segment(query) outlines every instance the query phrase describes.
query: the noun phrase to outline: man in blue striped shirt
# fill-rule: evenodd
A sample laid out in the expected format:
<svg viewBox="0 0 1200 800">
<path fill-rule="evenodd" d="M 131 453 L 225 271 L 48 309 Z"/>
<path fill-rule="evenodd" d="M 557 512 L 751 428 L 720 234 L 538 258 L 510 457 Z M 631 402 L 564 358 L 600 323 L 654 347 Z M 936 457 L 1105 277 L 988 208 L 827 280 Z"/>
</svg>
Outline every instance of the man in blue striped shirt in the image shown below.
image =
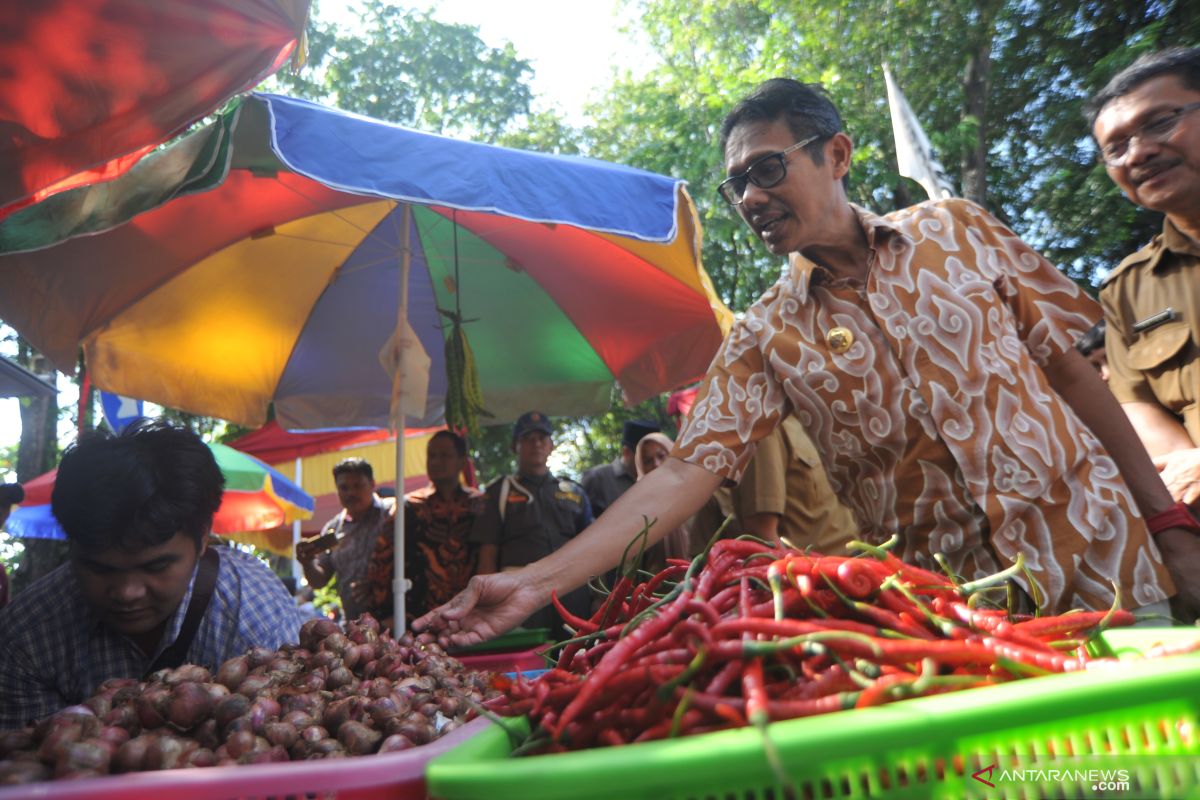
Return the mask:
<svg viewBox="0 0 1200 800">
<path fill-rule="evenodd" d="M 279 578 L 253 556 L 218 546 L 208 556 L 210 523 L 221 501 L 224 479 L 209 448 L 195 434 L 163 423 L 142 422 L 115 437 L 100 432 L 85 438 L 62 457 L 51 506 L 70 543 L 70 561 L 23 591 L 0 615 L 0 730 L 11 729 L 88 698 L 106 678 L 141 677 L 153 668 L 194 662 L 214 670 L 221 662 L 257 645 L 272 649 L 297 640 L 302 618 Z"/>
</svg>

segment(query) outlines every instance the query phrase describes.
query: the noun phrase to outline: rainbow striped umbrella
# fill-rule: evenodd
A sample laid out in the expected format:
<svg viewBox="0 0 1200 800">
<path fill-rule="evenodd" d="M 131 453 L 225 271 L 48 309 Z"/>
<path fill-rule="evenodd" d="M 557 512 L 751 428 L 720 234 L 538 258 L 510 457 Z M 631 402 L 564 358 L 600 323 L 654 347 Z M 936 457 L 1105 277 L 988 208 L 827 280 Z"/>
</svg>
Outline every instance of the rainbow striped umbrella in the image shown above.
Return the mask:
<svg viewBox="0 0 1200 800">
<path fill-rule="evenodd" d="M 221 444 L 209 443 L 226 482 L 222 503 L 214 517 L 212 531 L 237 541 L 242 533 L 265 530 L 296 521 L 312 518 L 314 499 L 276 470 L 250 455 Z M 51 512 L 50 502 L 57 470 L 54 469 L 24 484 L 26 500 L 11 513 L 6 526 L 9 533 L 17 537 L 65 539 L 65 534 Z M 253 537 L 249 537 L 251 543 L 258 543 Z"/>
<path fill-rule="evenodd" d="M 439 423 L 447 386 L 443 357 L 449 325 L 442 311 L 460 312 L 477 360 L 485 407 L 502 423 L 534 407 L 552 415 L 573 416 L 608 410 L 616 383 L 631 404 L 690 381 L 704 373 L 732 320 L 701 266 L 699 219 L 681 180 L 609 163 L 514 150 L 427 134 L 290 98 L 255 94 L 211 126 L 148 158 L 115 182 L 59 194 L 0 221 L 0 316 L 60 368 L 71 371 L 82 345 L 93 383 L 108 391 L 255 427 L 266 421 L 270 404 L 285 430 L 390 426 L 394 383 L 383 356 L 404 315 L 431 360 L 428 400 L 405 412 L 414 428 Z"/>
<path fill-rule="evenodd" d="M 254 427 L 266 422 L 269 408 L 285 430 L 436 425 L 443 418 L 447 386 L 444 343 L 454 332 L 445 312 L 459 315 L 475 355 L 484 407 L 499 424 L 533 408 L 560 417 L 607 411 L 617 387 L 630 405 L 703 375 L 733 320 L 701 266 L 699 217 L 681 180 L 605 162 L 507 149 L 428 134 L 287 97 L 253 94 L 210 126 L 147 158 L 115 181 L 59 194 L 0 220 L 0 317 L 62 369 L 73 370 L 81 346 L 94 384 L 107 391 Z M 427 396 L 402 388 L 394 357 L 398 341 L 430 358 Z M 403 575 L 403 515 L 396 515 L 396 576 Z M 396 592 L 396 619 L 404 619 L 403 592 Z"/>
</svg>

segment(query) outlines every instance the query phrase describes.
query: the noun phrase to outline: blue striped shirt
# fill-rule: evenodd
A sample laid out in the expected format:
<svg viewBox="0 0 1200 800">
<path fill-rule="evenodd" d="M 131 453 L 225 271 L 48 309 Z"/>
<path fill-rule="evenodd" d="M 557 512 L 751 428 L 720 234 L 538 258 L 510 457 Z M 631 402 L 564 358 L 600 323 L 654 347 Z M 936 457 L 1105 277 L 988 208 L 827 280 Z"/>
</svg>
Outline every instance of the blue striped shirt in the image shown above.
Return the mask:
<svg viewBox="0 0 1200 800">
<path fill-rule="evenodd" d="M 64 564 L 22 592 L 0 612 L 0 730 L 22 727 L 28 721 L 89 698 L 102 681 L 111 678 L 141 678 L 159 654 L 177 638 L 191 596 L 196 572 L 179 607 L 170 619 L 157 650 L 148 658 L 132 641 L 104 626 L 90 609 L 77 584 L 69 564 Z M 220 568 L 214 593 L 187 653 L 186 661 L 214 669 L 224 661 L 257 645 L 272 649 L 298 640 L 298 630 L 304 619 L 280 579 L 255 556 L 219 545 Z"/>
</svg>

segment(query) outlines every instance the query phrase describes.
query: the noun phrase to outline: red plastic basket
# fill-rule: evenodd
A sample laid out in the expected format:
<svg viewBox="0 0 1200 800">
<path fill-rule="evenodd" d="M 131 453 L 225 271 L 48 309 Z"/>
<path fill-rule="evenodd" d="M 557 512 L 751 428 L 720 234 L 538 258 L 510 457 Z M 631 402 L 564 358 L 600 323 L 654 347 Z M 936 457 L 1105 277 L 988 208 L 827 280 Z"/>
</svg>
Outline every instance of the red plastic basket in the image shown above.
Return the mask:
<svg viewBox="0 0 1200 800">
<path fill-rule="evenodd" d="M 359 757 L 252 765 L 181 769 L 107 776 L 98 778 L 46 782 L 0 789 L 0 800 L 226 800 L 252 800 L 290 796 L 360 800 L 420 800 L 426 797 L 425 768 L 429 760 L 450 750 L 492 724 L 487 719 L 479 718 L 429 744 L 401 752 Z"/>
</svg>

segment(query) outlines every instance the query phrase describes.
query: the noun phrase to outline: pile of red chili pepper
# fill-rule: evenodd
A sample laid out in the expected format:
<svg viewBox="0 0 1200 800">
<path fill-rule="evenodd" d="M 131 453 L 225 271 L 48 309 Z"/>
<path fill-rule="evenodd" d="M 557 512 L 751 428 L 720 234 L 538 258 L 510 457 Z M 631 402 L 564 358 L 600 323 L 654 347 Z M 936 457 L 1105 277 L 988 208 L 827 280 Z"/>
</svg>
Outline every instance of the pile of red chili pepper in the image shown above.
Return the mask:
<svg viewBox="0 0 1200 800">
<path fill-rule="evenodd" d="M 856 543 L 859 555 L 839 557 L 800 552 L 744 538 L 720 540 L 693 562 L 673 561 L 659 573 L 635 584 L 632 571 L 621 577 L 591 620 L 574 617 L 554 601 L 577 635 L 561 645 L 557 666 L 531 681 L 518 676 L 489 707 L 503 716 L 529 715 L 533 732 L 519 752 L 541 753 L 625 744 L 754 724 L 764 729 L 768 722 L 880 704 L 915 696 L 982 686 L 1035 675 L 1076 670 L 1109 660 L 1088 656 L 1087 639 L 1107 627 L 1133 624 L 1133 614 L 1118 609 L 1037 617 L 1013 614 L 987 603 L 984 590 L 903 562 L 884 549 Z"/>
</svg>

